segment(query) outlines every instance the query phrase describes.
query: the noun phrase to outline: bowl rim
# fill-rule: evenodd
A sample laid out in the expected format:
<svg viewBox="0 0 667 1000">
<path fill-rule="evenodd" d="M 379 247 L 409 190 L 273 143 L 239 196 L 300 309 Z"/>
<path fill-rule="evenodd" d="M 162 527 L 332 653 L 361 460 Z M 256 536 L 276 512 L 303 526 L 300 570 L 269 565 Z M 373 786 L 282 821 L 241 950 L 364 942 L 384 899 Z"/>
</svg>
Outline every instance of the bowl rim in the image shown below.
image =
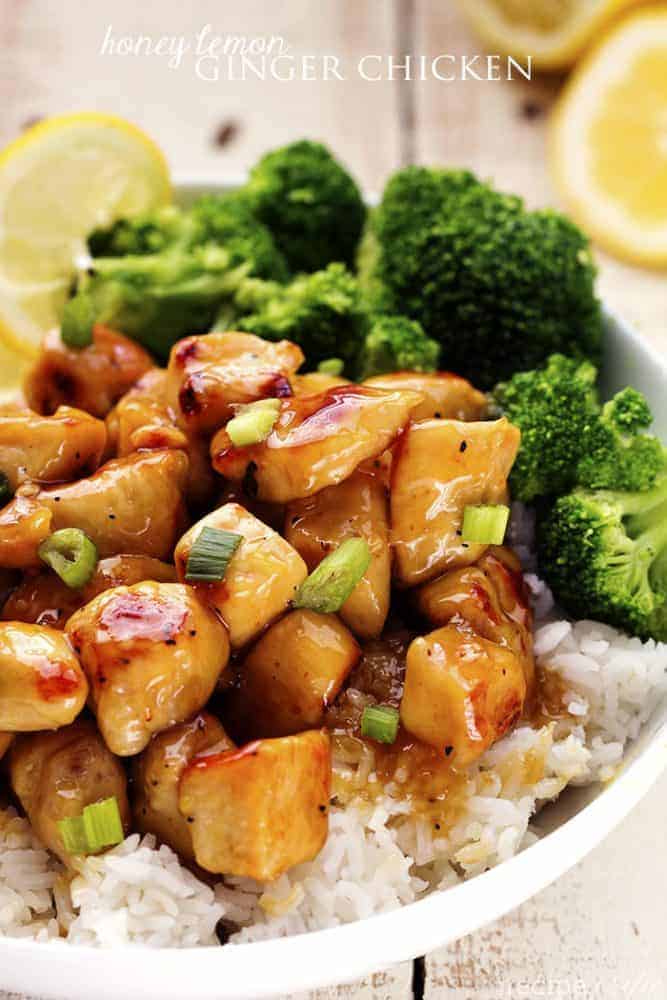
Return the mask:
<svg viewBox="0 0 667 1000">
<path fill-rule="evenodd" d="M 180 1000 L 184 995 L 196 1000 L 272 997 L 347 982 L 441 947 L 500 917 L 553 882 L 582 859 L 625 818 L 667 767 L 667 716 L 657 723 L 646 747 L 622 766 L 619 775 L 576 813 L 538 841 L 506 861 L 467 882 L 428 895 L 403 907 L 333 928 L 288 937 L 235 945 L 227 948 L 203 947 L 153 949 L 130 945 L 102 949 L 56 941 L 36 942 L 30 939 L 0 937 L 0 987 L 12 990 L 32 990 L 49 997 L 86 997 L 94 987 L 99 999 L 119 997 L 131 982 L 134 1000 L 159 996 L 164 1000 Z M 215 180 L 210 174 L 175 175 L 175 196 L 232 189 L 243 183 L 243 174 Z M 667 386 L 667 361 L 614 312 L 605 309 L 607 320 L 661 373 Z M 368 194 L 366 202 L 373 205 L 377 198 Z"/>
</svg>

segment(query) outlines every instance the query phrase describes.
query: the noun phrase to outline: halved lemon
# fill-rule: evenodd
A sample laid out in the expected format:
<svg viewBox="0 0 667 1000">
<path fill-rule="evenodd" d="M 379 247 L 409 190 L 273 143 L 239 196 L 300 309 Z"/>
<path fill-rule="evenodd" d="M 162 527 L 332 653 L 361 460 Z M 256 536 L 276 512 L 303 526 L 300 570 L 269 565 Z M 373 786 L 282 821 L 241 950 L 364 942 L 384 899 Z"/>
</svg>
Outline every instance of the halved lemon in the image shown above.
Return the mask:
<svg viewBox="0 0 667 1000">
<path fill-rule="evenodd" d="M 20 384 L 23 371 L 36 352 L 42 335 L 59 320 L 77 262 L 85 251 L 85 237 L 94 227 L 108 224 L 117 217 L 148 211 L 171 200 L 171 187 L 168 168 L 160 149 L 136 127 L 123 119 L 91 111 L 52 118 L 29 130 L 0 153 L 0 399 Z"/>
<path fill-rule="evenodd" d="M 598 31 L 620 11 L 637 5 L 642 0 L 459 0 L 460 9 L 489 47 L 494 51 L 526 61 L 531 56 L 534 68 L 544 70 L 564 69 L 573 64 L 580 53 Z"/>
<path fill-rule="evenodd" d="M 552 124 L 551 151 L 553 172 L 564 199 L 576 220 L 606 249 L 624 259 L 654 267 L 667 266 L 667 3 L 631 14 L 612 29 L 578 69 L 559 101 Z"/>
</svg>

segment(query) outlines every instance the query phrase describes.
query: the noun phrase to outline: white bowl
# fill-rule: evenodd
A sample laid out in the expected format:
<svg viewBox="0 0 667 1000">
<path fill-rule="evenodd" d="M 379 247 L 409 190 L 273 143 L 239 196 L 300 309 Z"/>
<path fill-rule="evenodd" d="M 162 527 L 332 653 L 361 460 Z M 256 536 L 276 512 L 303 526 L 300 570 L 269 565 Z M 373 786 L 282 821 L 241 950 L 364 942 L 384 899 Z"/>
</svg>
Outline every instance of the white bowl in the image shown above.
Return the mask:
<svg viewBox="0 0 667 1000">
<path fill-rule="evenodd" d="M 285 939 L 220 948 L 150 950 L 135 947 L 101 950 L 61 944 L 39 944 L 19 939 L 0 939 L 0 989 L 36 996 L 80 1000 L 116 1000 L 154 998 L 162 1000 L 214 1000 L 269 997 L 345 982 L 422 954 L 461 937 L 508 912 L 566 872 L 604 838 L 639 801 L 667 765 L 667 698 L 629 749 L 620 775 L 609 786 L 569 790 L 540 815 L 540 827 L 550 831 L 537 843 L 505 863 L 465 883 L 392 912 L 340 927 Z M 667 365 L 636 333 L 615 316 L 608 313 L 602 385 L 606 395 L 630 383 L 645 393 L 654 409 L 656 431 L 667 440 Z M 219 183 L 192 179 L 178 186 L 179 196 L 186 202 L 199 193 L 223 188 Z"/>
</svg>

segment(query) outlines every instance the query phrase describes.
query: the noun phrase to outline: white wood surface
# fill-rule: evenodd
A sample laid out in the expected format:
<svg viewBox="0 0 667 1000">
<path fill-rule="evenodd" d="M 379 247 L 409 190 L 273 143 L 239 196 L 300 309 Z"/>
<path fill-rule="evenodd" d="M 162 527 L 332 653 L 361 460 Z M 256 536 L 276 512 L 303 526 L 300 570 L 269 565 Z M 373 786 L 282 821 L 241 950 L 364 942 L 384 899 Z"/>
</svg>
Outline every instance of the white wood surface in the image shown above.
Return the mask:
<svg viewBox="0 0 667 1000">
<path fill-rule="evenodd" d="M 363 53 L 469 53 L 481 50 L 462 23 L 453 0 L 189 0 L 0 0 L 0 145 L 14 137 L 28 120 L 81 107 L 111 111 L 134 119 L 159 141 L 177 173 L 198 172 L 224 178 L 246 169 L 262 150 L 300 136 L 323 138 L 346 161 L 366 188 L 377 190 L 396 166 L 409 160 L 465 165 L 524 195 L 531 205 L 556 203 L 545 164 L 547 112 L 560 84 L 558 80 L 507 83 L 365 82 L 352 72 L 342 81 L 273 83 L 259 81 L 203 83 L 186 61 L 177 71 L 147 57 L 101 57 L 100 48 L 109 23 L 117 34 L 182 34 L 191 37 L 208 22 L 219 34 L 282 35 L 293 51 L 337 55 L 352 67 Z M 428 1000 L 661 1000 L 667 997 L 667 949 L 663 941 L 667 914 L 667 870 L 664 847 L 667 824 L 667 775 L 630 818 L 574 871 L 502 920 L 427 958 L 424 992 Z M 667 297 L 665 276 L 637 270 L 600 255 L 600 292 L 663 352 L 667 349 Z M 354 985 L 316 992 L 310 997 L 396 1000 L 412 996 L 412 966 L 407 964 Z M 214 138 L 226 126 L 229 140 L 220 146 Z"/>
</svg>

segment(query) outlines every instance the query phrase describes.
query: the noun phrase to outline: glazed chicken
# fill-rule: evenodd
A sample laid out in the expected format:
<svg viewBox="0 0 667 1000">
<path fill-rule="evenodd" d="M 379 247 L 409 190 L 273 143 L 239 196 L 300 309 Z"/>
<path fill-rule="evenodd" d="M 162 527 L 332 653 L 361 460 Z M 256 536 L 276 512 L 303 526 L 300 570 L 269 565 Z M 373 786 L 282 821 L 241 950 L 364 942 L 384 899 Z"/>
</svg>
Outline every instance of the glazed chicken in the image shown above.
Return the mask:
<svg viewBox="0 0 667 1000">
<path fill-rule="evenodd" d="M 153 834 L 190 864 L 212 873 L 268 881 L 318 854 L 327 839 L 332 775 L 363 757 L 368 765 L 355 793 L 371 800 L 389 783 L 410 809 L 445 798 L 447 781 L 466 781 L 467 768 L 529 712 L 535 687 L 531 608 L 517 557 L 507 546 L 465 539 L 463 521 L 469 507 L 508 504 L 507 482 L 521 435 L 506 419 L 487 420 L 487 398 L 467 381 L 449 373 L 395 372 L 356 385 L 326 371 L 299 372 L 305 358 L 298 345 L 233 331 L 187 337 L 174 345 L 167 370 L 158 368 L 141 346 L 99 325 L 89 346 L 75 350 L 50 333 L 25 388 L 30 409 L 13 403 L 0 409 L 0 753 L 13 796 L 45 844 L 69 866 L 74 863 L 62 835 L 69 819 L 83 823 L 84 811 L 115 798 L 119 819 L 114 843 L 130 830 Z"/>
<path fill-rule="evenodd" d="M 464 624 L 450 624 L 412 642 L 407 653 L 405 683 L 400 710 L 401 720 L 408 732 L 451 757 L 453 765 L 464 766 L 475 760 L 520 718 L 526 694 L 526 680 L 519 658 L 506 648 L 482 638 Z"/>
<path fill-rule="evenodd" d="M 283 397 L 292 395 L 289 378 L 304 362 L 304 355 L 297 346 L 287 341 L 271 343 L 247 333 L 227 332 L 186 338 L 175 345 L 170 356 L 168 372 L 167 400 L 177 414 L 181 426 L 196 431 L 214 431 L 233 416 L 235 407 L 266 397 Z"/>
<path fill-rule="evenodd" d="M 427 373 L 397 372 L 368 378 L 363 384 L 388 391 L 409 390 L 421 393 L 424 401 L 412 412 L 412 421 L 421 421 L 429 419 L 450 419 L 462 421 L 476 421 L 483 420 L 487 412 L 488 404 L 486 396 L 470 384 L 466 379 L 448 372 Z"/>
<path fill-rule="evenodd" d="M 79 589 L 71 589 L 55 574 L 46 570 L 35 575 L 26 575 L 19 585 L 11 591 L 0 613 L 0 619 L 15 620 L 63 629 L 69 617 L 103 591 L 122 585 L 127 586 L 147 580 L 162 582 L 176 582 L 176 574 L 173 566 L 147 556 L 135 555 L 118 555 L 99 560 L 91 578 L 85 586 Z"/>
<path fill-rule="evenodd" d="M 360 648 L 351 634 L 335 615 L 318 614 L 312 611 L 299 609 L 289 613 L 265 632 L 241 664 L 238 687 L 231 695 L 230 710 L 235 722 L 245 739 L 288 735 L 322 725 L 326 709 L 332 704 L 360 655 Z"/>
<path fill-rule="evenodd" d="M 202 868 L 215 873 L 229 872 L 268 882 L 292 866 L 316 856 L 327 838 L 331 765 L 329 736 L 321 731 L 306 731 L 293 736 L 253 742 L 238 750 L 206 751 L 195 756 L 187 766 L 180 783 L 179 809 L 190 823 L 196 860 Z"/>
<path fill-rule="evenodd" d="M 285 536 L 303 558 L 311 571 L 348 536 L 359 536 L 367 540 L 372 556 L 370 566 L 340 610 L 340 615 L 356 635 L 364 639 L 380 636 L 389 610 L 391 577 L 391 562 L 387 497 L 381 478 L 368 473 L 357 471 L 338 485 L 329 487 L 306 499 L 294 501 L 287 506 L 285 513 Z"/>
<path fill-rule="evenodd" d="M 177 425 L 175 412 L 167 405 L 167 374 L 165 370 L 156 368 L 147 372 L 120 400 L 106 418 L 109 453 L 115 457 L 123 457 L 137 451 L 174 448 L 183 450 L 187 454 L 189 461 L 186 495 L 188 502 L 197 509 L 205 505 L 211 498 L 215 490 L 216 477 L 210 465 L 207 440 L 198 434 L 181 430 Z"/>
<path fill-rule="evenodd" d="M 193 582 L 193 588 L 217 613 L 227 626 L 232 647 L 237 648 L 243 646 L 260 633 L 265 626 L 286 609 L 307 574 L 306 565 L 298 553 L 281 536 L 236 503 L 228 503 L 208 515 L 192 527 L 178 542 L 174 556 L 179 579 L 185 583 L 187 579 L 187 563 L 194 543 L 204 529 L 211 528 L 232 532 L 243 538 L 228 565 L 224 579 L 219 582 Z"/>
<path fill-rule="evenodd" d="M 139 752 L 147 745 L 152 735 L 188 718 L 202 708 L 209 699 L 229 658 L 229 642 L 226 629 L 210 610 L 198 601 L 192 590 L 179 584 L 163 584 L 147 581 L 128 587 L 118 587 L 105 591 L 73 615 L 66 625 L 66 633 L 80 658 L 90 684 L 91 704 L 101 733 L 110 750 L 120 756 L 129 756 Z"/>
<path fill-rule="evenodd" d="M 466 622 L 481 636 L 511 650 L 520 659 L 529 691 L 534 681 L 534 665 L 532 651 L 532 614 L 528 593 L 521 574 L 519 560 L 510 549 L 494 546 L 489 548 L 475 566 L 452 571 L 419 588 L 416 592 L 416 603 L 427 619 L 435 626 L 445 625 L 451 621 Z"/>
<path fill-rule="evenodd" d="M 446 569 L 472 564 L 482 556 L 486 546 L 462 541 L 461 530 L 465 507 L 470 505 L 506 503 L 508 496 L 507 479 L 519 447 L 520 432 L 505 419 L 495 421 L 466 423 L 452 420 L 429 420 L 413 424 L 401 440 L 392 467 L 391 494 L 391 527 L 397 577 L 402 585 L 412 586 L 432 578 Z"/>
<path fill-rule="evenodd" d="M 58 822 L 81 814 L 85 806 L 115 796 L 124 830 L 130 830 L 130 812 L 126 790 L 126 774 L 119 760 L 108 750 L 91 720 L 80 719 L 52 733 L 39 733 L 18 738 L 12 747 L 9 757 L 9 774 L 12 788 L 42 842 L 68 865 L 72 857 L 63 844 Z"/>
<path fill-rule="evenodd" d="M 70 484 L 39 489 L 28 487 L 0 512 L 0 566 L 17 567 L 37 567 L 41 565 L 37 550 L 39 545 L 53 530 L 75 527 L 84 531 L 95 544 L 101 557 L 125 553 L 141 554 L 160 559 L 170 556 L 175 542 L 185 522 L 184 495 L 188 470 L 188 459 L 181 451 L 138 452 L 125 458 L 108 462 L 90 477 Z"/>
<path fill-rule="evenodd" d="M 350 384 L 349 380 L 341 376 L 335 376 L 322 372 L 317 371 L 313 372 L 299 373 L 292 376 L 290 380 L 293 392 L 295 396 L 302 396 L 318 394 L 337 386 L 346 385 Z"/>
<path fill-rule="evenodd" d="M 103 418 L 119 398 L 130 389 L 141 375 L 154 366 L 149 354 L 135 342 L 98 323 L 93 330 L 93 343 L 81 349 L 71 348 L 64 344 L 57 328 L 51 331 L 43 342 L 39 358 L 28 374 L 25 386 L 25 395 L 28 403 L 37 413 L 52 414 L 62 405 L 74 406 L 96 417 Z"/>
<path fill-rule="evenodd" d="M 212 465 L 222 476 L 247 483 L 246 491 L 262 500 L 281 503 L 310 496 L 326 487 L 341 483 L 364 461 L 382 453 L 407 425 L 412 411 L 423 399 L 421 394 L 410 391 L 386 391 L 351 385 L 330 389 L 320 394 L 284 400 L 273 430 L 262 443 L 242 448 L 234 447 L 225 428 L 216 434 L 211 445 Z"/>
<path fill-rule="evenodd" d="M 8 407 L 0 407 L 0 451 L 2 471 L 8 480 L 10 488 L 14 491 L 24 482 L 32 480 L 41 483 L 69 482 L 87 476 L 97 469 L 106 445 L 106 431 L 103 423 L 84 412 L 67 406 L 60 406 L 53 416 L 42 416 L 30 410 Z"/>
<path fill-rule="evenodd" d="M 0 732 L 28 732 L 45 729 L 56 729 L 72 722 L 85 706 L 89 685 L 69 642 L 61 633 L 50 628 L 17 622 L 0 623 Z"/>
<path fill-rule="evenodd" d="M 135 759 L 133 769 L 133 813 L 136 826 L 140 831 L 153 833 L 188 860 L 194 860 L 191 825 L 179 809 L 179 792 L 181 776 L 195 755 L 214 748 L 219 752 L 233 749 L 234 745 L 225 732 L 219 720 L 207 712 L 201 712 L 188 721 L 173 726 L 154 737 L 144 751 Z"/>
<path fill-rule="evenodd" d="M 144 580 L 155 580 L 159 583 L 176 583 L 176 572 L 173 566 L 147 556 L 121 555 L 100 559 L 91 578 L 84 587 L 74 590 L 53 573 L 47 571 L 24 577 L 20 584 L 12 590 L 0 613 L 0 618 L 9 621 L 32 622 L 36 625 L 49 625 L 53 628 L 64 629 L 68 618 L 99 594 L 113 587 L 129 586 Z"/>
</svg>

